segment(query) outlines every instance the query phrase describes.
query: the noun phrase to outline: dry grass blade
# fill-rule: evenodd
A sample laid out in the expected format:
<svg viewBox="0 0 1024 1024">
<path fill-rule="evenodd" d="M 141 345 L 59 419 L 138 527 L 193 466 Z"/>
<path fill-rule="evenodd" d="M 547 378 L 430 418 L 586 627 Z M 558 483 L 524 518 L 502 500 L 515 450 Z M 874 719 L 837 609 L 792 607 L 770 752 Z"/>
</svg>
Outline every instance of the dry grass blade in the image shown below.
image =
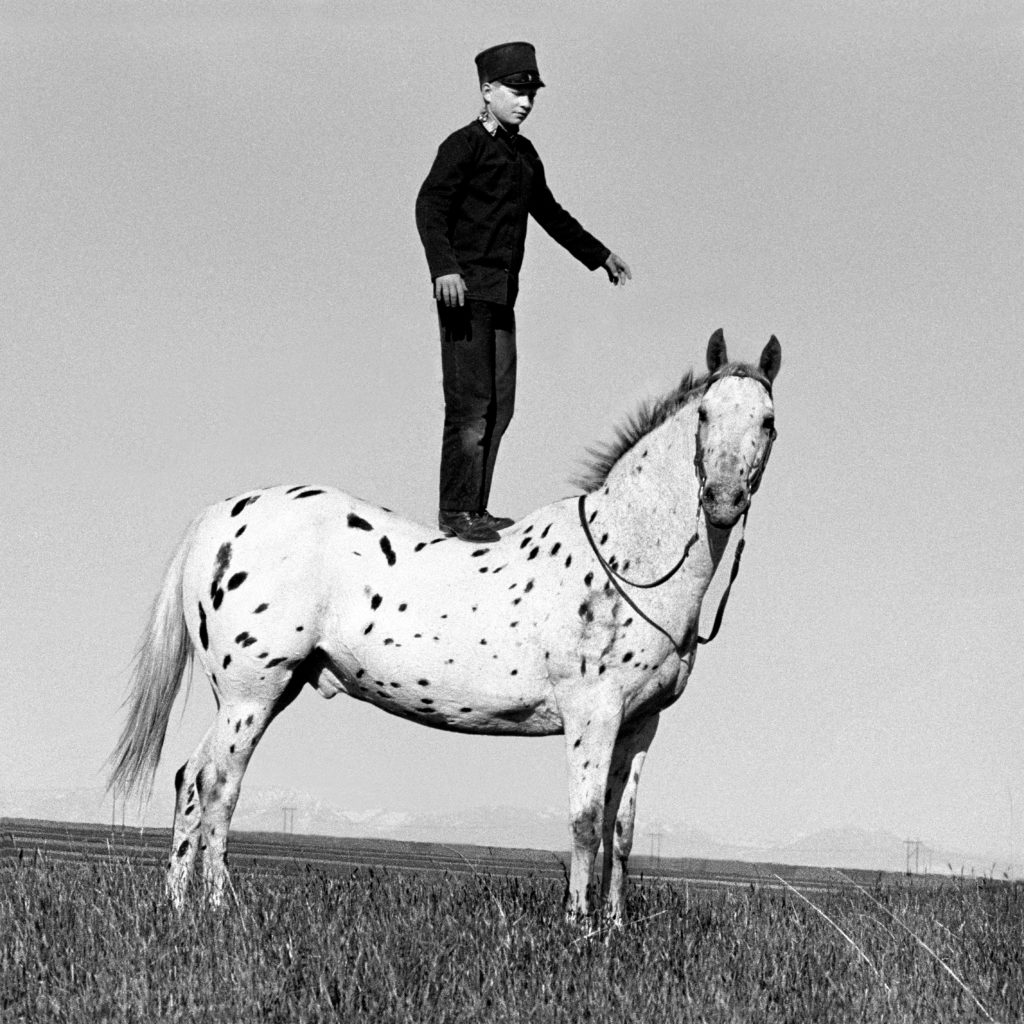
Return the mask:
<svg viewBox="0 0 1024 1024">
<path fill-rule="evenodd" d="M 443 848 L 456 855 L 467 865 L 474 876 L 483 881 L 486 892 L 493 902 L 500 916 L 504 935 L 502 942 L 503 948 L 510 949 L 512 945 L 512 935 L 506 912 L 492 890 L 488 877 L 480 872 L 462 852 L 446 844 Z"/>
<path fill-rule="evenodd" d="M 911 936 L 954 980 L 973 1001 L 988 1020 L 996 1024 L 995 1020 L 984 1005 L 980 1001 L 966 984 L 942 959 L 938 954 L 907 925 L 876 899 L 863 887 L 841 871 L 835 871 L 838 875 L 854 886 L 873 903 L 888 915 L 891 919 Z"/>
<path fill-rule="evenodd" d="M 786 888 L 809 906 L 832 926 L 857 952 L 868 965 L 879 979 L 887 991 L 891 996 L 891 989 L 882 976 L 878 969 L 864 951 L 847 932 L 842 929 L 833 919 L 820 908 L 779 875 L 773 872 L 774 877 Z"/>
<path fill-rule="evenodd" d="M 578 948 L 582 943 L 598 936 L 603 936 L 607 940 L 614 930 L 622 931 L 664 915 L 669 911 L 659 911 L 653 914 L 633 920 L 628 920 L 620 924 L 610 926 L 606 923 L 578 937 L 574 942 L 574 947 Z"/>
</svg>

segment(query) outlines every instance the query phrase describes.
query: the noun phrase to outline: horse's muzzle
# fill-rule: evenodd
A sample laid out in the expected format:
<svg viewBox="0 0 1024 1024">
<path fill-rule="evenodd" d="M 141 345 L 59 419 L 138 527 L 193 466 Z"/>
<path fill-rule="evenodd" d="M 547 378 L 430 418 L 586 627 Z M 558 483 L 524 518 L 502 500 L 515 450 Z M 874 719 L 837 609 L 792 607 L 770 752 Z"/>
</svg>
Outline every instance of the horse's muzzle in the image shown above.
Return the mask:
<svg viewBox="0 0 1024 1024">
<path fill-rule="evenodd" d="M 718 529 L 730 529 L 748 508 L 751 497 L 749 489 L 741 484 L 724 484 L 709 481 L 705 483 L 701 497 L 701 505 L 708 523 Z"/>
</svg>

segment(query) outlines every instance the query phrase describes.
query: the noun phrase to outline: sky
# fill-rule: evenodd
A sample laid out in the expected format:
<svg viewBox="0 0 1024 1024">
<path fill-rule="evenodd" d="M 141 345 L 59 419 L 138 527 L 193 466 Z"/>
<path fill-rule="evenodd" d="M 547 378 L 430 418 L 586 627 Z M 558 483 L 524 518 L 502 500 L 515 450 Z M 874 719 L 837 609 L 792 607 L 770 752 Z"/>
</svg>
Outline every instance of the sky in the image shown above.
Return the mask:
<svg viewBox="0 0 1024 1024">
<path fill-rule="evenodd" d="M 473 55 L 498 41 L 532 40 L 546 85 L 524 130 L 540 151 L 556 198 L 633 268 L 630 285 L 611 289 L 532 224 L 518 305 L 519 398 L 496 472 L 491 511 L 517 516 L 571 493 L 583 456 L 643 399 L 664 393 L 703 359 L 709 334 L 722 326 L 733 357 L 754 360 L 773 333 L 784 350 L 775 396 L 779 441 L 750 515 L 743 564 L 719 639 L 701 650 L 686 695 L 664 716 L 640 785 L 639 827 L 680 819 L 729 841 L 782 841 L 823 828 L 863 828 L 1006 857 L 1013 842 L 1024 875 L 1024 559 L 1021 540 L 1024 240 L 1024 19 L 1017 4 L 802 0 L 564 5 L 383 2 L 44 2 L 0 6 L 0 638 L 7 668 L 0 728 L 0 814 L 5 792 L 99 786 L 120 727 L 133 655 L 168 558 L 190 519 L 208 503 L 273 483 L 328 483 L 428 524 L 434 519 L 443 406 L 435 312 L 412 205 L 439 143 L 479 110 Z M 464 737 L 423 729 L 342 697 L 328 703 L 308 691 L 267 732 L 242 789 L 295 788 L 347 809 L 454 810 L 490 804 L 542 809 L 566 806 L 563 741 Z M 205 731 L 214 704 L 203 679 L 169 729 L 148 820 L 169 825 L 173 773 Z"/>
</svg>

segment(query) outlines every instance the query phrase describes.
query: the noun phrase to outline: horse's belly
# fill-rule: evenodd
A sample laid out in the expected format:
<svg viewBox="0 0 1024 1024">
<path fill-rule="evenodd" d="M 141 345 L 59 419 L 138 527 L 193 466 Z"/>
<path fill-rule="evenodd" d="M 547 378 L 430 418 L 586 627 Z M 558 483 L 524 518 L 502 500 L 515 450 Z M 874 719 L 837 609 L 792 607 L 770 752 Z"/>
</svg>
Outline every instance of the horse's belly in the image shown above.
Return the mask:
<svg viewBox="0 0 1024 1024">
<path fill-rule="evenodd" d="M 483 668 L 467 666 L 460 670 L 444 662 L 450 659 L 414 659 L 384 648 L 353 652 L 339 651 L 332 655 L 315 685 L 322 695 L 329 697 L 342 690 L 356 699 L 371 703 L 388 712 L 440 729 L 473 733 L 515 735 L 550 735 L 562 732 L 561 719 L 550 688 L 541 679 L 528 679 L 518 675 L 503 678 Z"/>
</svg>

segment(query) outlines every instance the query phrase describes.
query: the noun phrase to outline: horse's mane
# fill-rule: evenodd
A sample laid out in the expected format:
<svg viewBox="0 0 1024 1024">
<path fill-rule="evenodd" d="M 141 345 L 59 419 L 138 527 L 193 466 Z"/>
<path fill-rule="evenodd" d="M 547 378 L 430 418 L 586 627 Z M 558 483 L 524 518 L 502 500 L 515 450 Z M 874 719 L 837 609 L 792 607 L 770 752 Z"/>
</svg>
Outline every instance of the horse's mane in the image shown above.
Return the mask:
<svg viewBox="0 0 1024 1024">
<path fill-rule="evenodd" d="M 588 494 L 600 488 L 617 462 L 643 438 L 692 402 L 700 397 L 713 381 L 726 376 L 749 376 L 759 381 L 771 392 L 771 382 L 758 367 L 745 363 L 733 362 L 721 366 L 713 372 L 695 378 L 692 368 L 685 374 L 677 387 L 659 399 L 643 401 L 625 420 L 617 426 L 612 440 L 587 449 L 587 456 L 582 470 L 571 482 Z"/>
</svg>

